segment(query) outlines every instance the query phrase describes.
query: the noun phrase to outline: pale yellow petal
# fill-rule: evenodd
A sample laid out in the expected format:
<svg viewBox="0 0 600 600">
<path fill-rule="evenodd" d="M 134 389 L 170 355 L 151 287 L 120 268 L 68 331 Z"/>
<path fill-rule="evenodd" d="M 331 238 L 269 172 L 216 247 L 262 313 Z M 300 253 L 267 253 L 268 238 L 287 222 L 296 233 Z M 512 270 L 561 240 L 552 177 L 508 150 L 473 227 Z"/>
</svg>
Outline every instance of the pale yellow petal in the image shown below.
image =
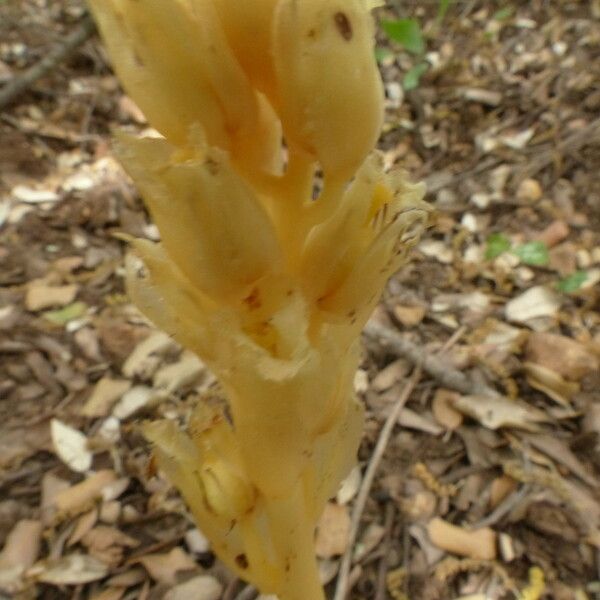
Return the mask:
<svg viewBox="0 0 600 600">
<path fill-rule="evenodd" d="M 379 135 L 383 114 L 383 97 L 382 86 L 373 51 L 374 40 L 372 19 L 362 0 L 280 0 L 275 16 L 273 49 L 279 91 L 281 115 L 288 144 L 294 149 L 305 152 L 319 160 L 327 177 L 349 179 L 373 147 Z"/>
<path fill-rule="evenodd" d="M 165 249 L 191 283 L 212 297 L 220 300 L 241 297 L 252 284 L 270 272 L 279 268 L 280 260 L 279 246 L 272 223 L 253 191 L 232 169 L 225 154 L 214 149 L 200 148 L 197 156 L 180 155 L 163 139 L 146 138 L 141 139 L 120 135 L 118 147 L 120 159 L 139 187 L 159 228 Z"/>
</svg>

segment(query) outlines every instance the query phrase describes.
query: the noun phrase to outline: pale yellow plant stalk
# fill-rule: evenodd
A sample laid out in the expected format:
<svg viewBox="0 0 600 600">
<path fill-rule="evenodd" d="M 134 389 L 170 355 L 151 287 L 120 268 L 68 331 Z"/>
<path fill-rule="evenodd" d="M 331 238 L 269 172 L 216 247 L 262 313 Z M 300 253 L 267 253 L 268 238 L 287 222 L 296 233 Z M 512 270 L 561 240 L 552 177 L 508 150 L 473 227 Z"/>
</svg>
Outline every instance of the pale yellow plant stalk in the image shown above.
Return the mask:
<svg viewBox="0 0 600 600">
<path fill-rule="evenodd" d="M 161 244 L 138 239 L 133 245 L 145 268 L 129 260 L 128 287 L 134 301 L 154 323 L 201 357 L 217 376 L 227 396 L 227 414 L 217 405 L 199 403 L 184 433 L 174 421 L 160 421 L 145 427 L 146 436 L 154 442 L 159 465 L 179 490 L 220 558 L 239 576 L 283 600 L 318 600 L 324 598 L 314 554 L 314 529 L 321 512 L 354 461 L 364 414 L 353 394 L 353 380 L 359 357 L 359 335 L 389 276 L 401 265 L 428 217 L 421 185 L 411 185 L 401 172 L 384 173 L 382 156 L 373 150 L 382 122 L 382 86 L 373 56 L 373 25 L 366 0 L 89 0 L 120 81 L 161 136 L 141 138 L 118 134 L 117 153 L 141 192 L 161 233 Z M 322 190 L 313 200 L 317 168 L 322 172 Z"/>
</svg>

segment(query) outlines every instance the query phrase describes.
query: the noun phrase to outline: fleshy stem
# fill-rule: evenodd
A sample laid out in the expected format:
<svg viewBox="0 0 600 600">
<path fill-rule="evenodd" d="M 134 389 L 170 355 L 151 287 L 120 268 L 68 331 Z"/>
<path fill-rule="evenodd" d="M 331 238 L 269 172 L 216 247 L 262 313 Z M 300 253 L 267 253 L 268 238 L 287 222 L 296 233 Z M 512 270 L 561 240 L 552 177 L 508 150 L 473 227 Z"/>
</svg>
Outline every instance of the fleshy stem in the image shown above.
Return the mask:
<svg viewBox="0 0 600 600">
<path fill-rule="evenodd" d="M 279 594 L 279 600 L 326 600 L 320 580 L 318 568 L 314 552 L 314 531 L 311 525 L 307 526 L 309 519 L 302 486 L 297 484 L 288 496 L 270 501 L 267 506 L 273 542 L 278 556 L 283 557 L 284 563 L 285 578 Z"/>
</svg>

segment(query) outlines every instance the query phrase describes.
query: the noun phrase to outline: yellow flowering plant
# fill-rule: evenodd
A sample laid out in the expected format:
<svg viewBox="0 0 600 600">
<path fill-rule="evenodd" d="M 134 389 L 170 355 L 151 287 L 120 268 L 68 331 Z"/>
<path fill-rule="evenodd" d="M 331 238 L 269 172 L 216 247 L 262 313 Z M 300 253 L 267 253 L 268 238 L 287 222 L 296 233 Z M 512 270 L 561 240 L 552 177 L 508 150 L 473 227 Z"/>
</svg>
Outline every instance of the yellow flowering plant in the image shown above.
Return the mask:
<svg viewBox="0 0 600 600">
<path fill-rule="evenodd" d="M 354 461 L 361 434 L 363 411 L 353 394 L 353 380 L 359 357 L 359 335 L 388 277 L 402 264 L 428 218 L 423 186 L 410 184 L 401 171 L 385 172 L 381 153 L 373 151 L 384 115 L 382 87 L 373 52 L 374 29 L 368 0 L 89 0 L 119 78 L 160 135 L 139 138 L 119 132 L 116 142 L 118 156 L 138 187 L 161 233 L 161 243 L 138 240 L 131 242 L 144 267 L 128 260 L 128 288 L 133 301 L 154 323 L 201 357 L 217 376 L 227 399 L 227 406 L 199 402 L 183 432 L 174 421 L 164 420 L 145 425 L 145 436 L 154 443 L 159 465 L 181 492 L 201 529 L 210 539 L 217 554 L 240 577 L 283 600 L 318 600 L 324 598 L 314 554 L 314 529 L 321 512 Z"/>
</svg>

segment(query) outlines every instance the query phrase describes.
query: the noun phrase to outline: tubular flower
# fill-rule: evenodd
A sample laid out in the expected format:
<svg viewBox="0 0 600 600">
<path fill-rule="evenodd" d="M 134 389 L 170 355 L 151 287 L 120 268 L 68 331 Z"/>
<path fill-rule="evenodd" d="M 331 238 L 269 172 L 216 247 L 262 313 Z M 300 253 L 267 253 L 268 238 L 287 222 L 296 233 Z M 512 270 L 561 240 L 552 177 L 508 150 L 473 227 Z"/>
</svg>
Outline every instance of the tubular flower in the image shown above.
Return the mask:
<svg viewBox="0 0 600 600">
<path fill-rule="evenodd" d="M 209 536 L 217 553 L 239 576 L 283 600 L 321 600 L 323 596 L 313 551 L 314 527 L 326 503 L 352 465 L 361 434 L 363 411 L 353 395 L 353 380 L 359 357 L 359 335 L 389 276 L 402 265 L 428 219 L 423 186 L 410 184 L 402 172 L 385 173 L 382 156 L 373 150 L 382 119 L 382 87 L 373 57 L 373 26 L 369 11 L 372 0 L 89 0 L 119 77 L 161 136 L 141 138 L 118 134 L 116 152 L 141 192 L 160 231 L 161 243 L 133 240 L 136 257 L 128 258 L 128 289 L 134 301 L 153 322 L 200 356 L 217 376 L 226 402 L 199 402 L 184 432 L 172 420 L 146 424 L 145 435 L 154 443 L 159 465 L 182 493 L 201 529 Z M 321 169 L 320 193 L 314 194 L 317 169 Z"/>
</svg>

